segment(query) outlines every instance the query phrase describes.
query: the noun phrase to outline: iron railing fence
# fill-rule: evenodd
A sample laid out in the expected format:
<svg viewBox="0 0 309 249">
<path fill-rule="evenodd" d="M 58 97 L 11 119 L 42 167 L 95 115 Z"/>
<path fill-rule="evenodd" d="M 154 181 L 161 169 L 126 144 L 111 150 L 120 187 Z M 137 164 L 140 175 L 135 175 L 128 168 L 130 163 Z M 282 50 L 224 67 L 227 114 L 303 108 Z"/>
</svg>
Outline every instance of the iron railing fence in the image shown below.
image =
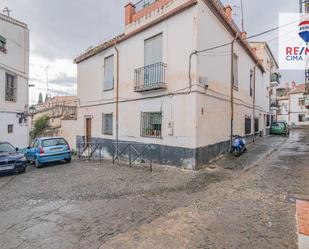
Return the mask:
<svg viewBox="0 0 309 249">
<path fill-rule="evenodd" d="M 136 69 L 135 70 L 135 81 L 134 90 L 138 92 L 139 91 L 145 91 L 157 89 L 166 88 L 166 71 L 167 65 L 164 63 L 160 62 L 158 63 L 152 64 L 147 66 Z"/>
<path fill-rule="evenodd" d="M 131 142 L 133 143 L 127 142 L 114 142 L 113 145 L 114 149 L 113 156 L 113 163 L 114 165 L 117 160 L 120 161 L 128 162 L 130 167 L 131 168 L 134 163 L 144 163 L 148 161 L 149 163 L 150 170 L 152 173 L 152 154 L 154 150 L 154 146 L 150 144 L 142 144 Z"/>
<path fill-rule="evenodd" d="M 77 150 L 79 160 L 85 159 L 89 160 L 95 156 L 95 155 L 99 155 L 98 156 L 101 164 L 102 158 L 102 149 L 104 144 L 103 143 L 95 142 L 79 142 L 77 146 L 78 146 L 78 152 Z"/>
</svg>

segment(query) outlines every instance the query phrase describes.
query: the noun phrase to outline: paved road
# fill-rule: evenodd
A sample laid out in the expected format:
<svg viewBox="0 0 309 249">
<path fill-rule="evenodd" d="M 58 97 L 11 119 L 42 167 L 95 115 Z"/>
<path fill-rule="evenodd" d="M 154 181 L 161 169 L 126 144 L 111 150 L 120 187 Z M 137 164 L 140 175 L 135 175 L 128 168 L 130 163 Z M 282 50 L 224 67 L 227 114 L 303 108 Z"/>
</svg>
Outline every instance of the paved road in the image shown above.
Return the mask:
<svg viewBox="0 0 309 249">
<path fill-rule="evenodd" d="M 239 159 L 227 158 L 214 163 L 211 168 L 197 172 L 183 171 L 174 169 L 156 168 L 152 174 L 145 168 L 129 168 L 125 166 L 112 167 L 108 161 L 102 164 L 76 162 L 37 169 L 32 168 L 24 175 L 0 177 L 0 249 L 23 248 L 65 249 L 76 248 L 151 248 L 187 248 L 238 249 L 283 248 L 296 249 L 295 204 L 288 202 L 289 197 L 295 197 L 309 199 L 309 130 L 299 130 L 292 133 L 290 138 L 270 137 L 251 146 L 248 154 Z M 261 155 L 281 144 L 273 154 L 260 161 Z M 253 161 L 259 162 L 257 166 L 245 172 L 241 170 L 251 165 Z"/>
</svg>

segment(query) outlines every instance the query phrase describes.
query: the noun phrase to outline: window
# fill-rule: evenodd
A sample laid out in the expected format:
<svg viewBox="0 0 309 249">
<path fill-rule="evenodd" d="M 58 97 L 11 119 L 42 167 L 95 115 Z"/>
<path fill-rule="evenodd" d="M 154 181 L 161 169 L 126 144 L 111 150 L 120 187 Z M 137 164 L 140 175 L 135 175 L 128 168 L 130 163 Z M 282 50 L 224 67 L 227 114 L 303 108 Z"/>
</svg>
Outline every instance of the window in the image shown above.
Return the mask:
<svg viewBox="0 0 309 249">
<path fill-rule="evenodd" d="M 254 122 L 255 121 L 255 123 L 254 123 L 255 125 L 255 132 L 259 132 L 259 118 L 255 118 Z"/>
<path fill-rule="evenodd" d="M 305 122 L 305 114 L 299 114 L 298 116 L 299 122 Z"/>
<path fill-rule="evenodd" d="M 251 117 L 245 117 L 245 133 L 246 135 L 251 134 Z"/>
<path fill-rule="evenodd" d="M 150 86 L 154 85 L 158 83 L 162 83 L 163 79 L 163 71 L 160 65 L 160 62 L 161 64 L 163 59 L 162 42 L 162 34 L 160 34 L 153 37 L 146 40 L 145 39 L 144 50 L 145 48 L 144 55 L 144 62 L 145 66 L 144 75 L 144 86 Z"/>
<path fill-rule="evenodd" d="M 160 112 L 153 112 L 149 113 L 142 113 L 141 118 L 141 136 L 144 137 L 150 137 L 161 138 L 162 134 L 162 113 Z"/>
<path fill-rule="evenodd" d="M 6 73 L 6 77 L 5 94 L 5 100 L 7 101 L 16 102 L 17 100 L 17 77 L 8 73 Z"/>
<path fill-rule="evenodd" d="M 108 90 L 112 90 L 114 87 L 114 57 L 113 55 L 104 59 L 104 91 Z"/>
<path fill-rule="evenodd" d="M 267 114 L 267 119 L 266 124 L 267 122 L 267 127 L 271 127 L 270 126 L 271 119 L 270 121 L 271 118 L 269 114 Z"/>
<path fill-rule="evenodd" d="M 299 98 L 299 106 L 302 107 L 305 105 L 305 98 Z"/>
<path fill-rule="evenodd" d="M 62 138 L 58 138 L 54 139 L 50 139 L 44 140 L 42 142 L 42 147 L 43 147 L 46 148 L 44 147 L 60 146 L 67 145 L 68 143 Z"/>
<path fill-rule="evenodd" d="M 0 35 L 0 51 L 1 51 L 5 53 L 6 53 L 6 38 L 4 38 L 4 37 Z"/>
<path fill-rule="evenodd" d="M 235 53 L 233 56 L 233 79 L 234 87 L 236 87 L 237 89 L 238 85 L 238 57 Z"/>
<path fill-rule="evenodd" d="M 113 114 L 102 114 L 102 133 L 106 135 L 113 135 Z"/>
<path fill-rule="evenodd" d="M 250 73 L 250 95 L 252 98 L 253 94 L 253 89 L 254 81 L 253 83 L 254 79 L 254 72 L 251 68 Z"/>
<path fill-rule="evenodd" d="M 12 134 L 13 132 L 13 124 L 9 124 L 8 127 L 8 134 Z"/>
<path fill-rule="evenodd" d="M 145 41 L 145 56 L 144 60 L 145 66 L 148 66 L 157 63 L 162 62 L 163 53 L 162 48 L 162 34 L 160 34 L 146 40 Z"/>
</svg>

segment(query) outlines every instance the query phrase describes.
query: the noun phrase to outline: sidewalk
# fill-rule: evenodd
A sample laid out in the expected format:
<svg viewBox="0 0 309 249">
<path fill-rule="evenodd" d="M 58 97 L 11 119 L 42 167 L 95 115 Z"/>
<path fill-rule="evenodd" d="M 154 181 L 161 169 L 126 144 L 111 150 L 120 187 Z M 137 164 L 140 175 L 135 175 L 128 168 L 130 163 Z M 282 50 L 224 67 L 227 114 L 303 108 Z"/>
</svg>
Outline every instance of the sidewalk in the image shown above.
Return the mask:
<svg viewBox="0 0 309 249">
<path fill-rule="evenodd" d="M 309 249 L 309 202 L 303 201 L 297 201 L 296 204 L 297 217 L 298 231 L 298 243 L 299 249 Z"/>
<path fill-rule="evenodd" d="M 274 136 L 270 135 L 272 136 L 268 136 L 261 138 L 257 139 L 254 143 L 247 145 L 248 151 L 239 157 L 236 157 L 230 154 L 227 155 L 223 158 L 217 160 L 210 164 L 209 167 L 214 167 L 218 166 L 222 168 L 234 170 L 247 170 L 253 167 L 260 161 L 271 154 L 279 148 L 288 138 L 280 136 Z"/>
</svg>

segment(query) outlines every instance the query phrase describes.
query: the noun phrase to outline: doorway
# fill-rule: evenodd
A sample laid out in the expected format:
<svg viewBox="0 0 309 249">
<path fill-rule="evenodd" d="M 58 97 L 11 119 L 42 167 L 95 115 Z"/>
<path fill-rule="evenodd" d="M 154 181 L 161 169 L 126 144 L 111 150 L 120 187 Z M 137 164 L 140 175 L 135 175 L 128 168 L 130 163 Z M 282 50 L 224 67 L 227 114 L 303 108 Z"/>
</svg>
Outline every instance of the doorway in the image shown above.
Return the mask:
<svg viewBox="0 0 309 249">
<path fill-rule="evenodd" d="M 86 143 L 90 143 L 91 141 L 91 137 L 92 137 L 91 135 L 92 131 L 91 133 L 92 123 L 92 119 L 90 118 L 86 118 L 86 138 L 85 136 Z"/>
</svg>

